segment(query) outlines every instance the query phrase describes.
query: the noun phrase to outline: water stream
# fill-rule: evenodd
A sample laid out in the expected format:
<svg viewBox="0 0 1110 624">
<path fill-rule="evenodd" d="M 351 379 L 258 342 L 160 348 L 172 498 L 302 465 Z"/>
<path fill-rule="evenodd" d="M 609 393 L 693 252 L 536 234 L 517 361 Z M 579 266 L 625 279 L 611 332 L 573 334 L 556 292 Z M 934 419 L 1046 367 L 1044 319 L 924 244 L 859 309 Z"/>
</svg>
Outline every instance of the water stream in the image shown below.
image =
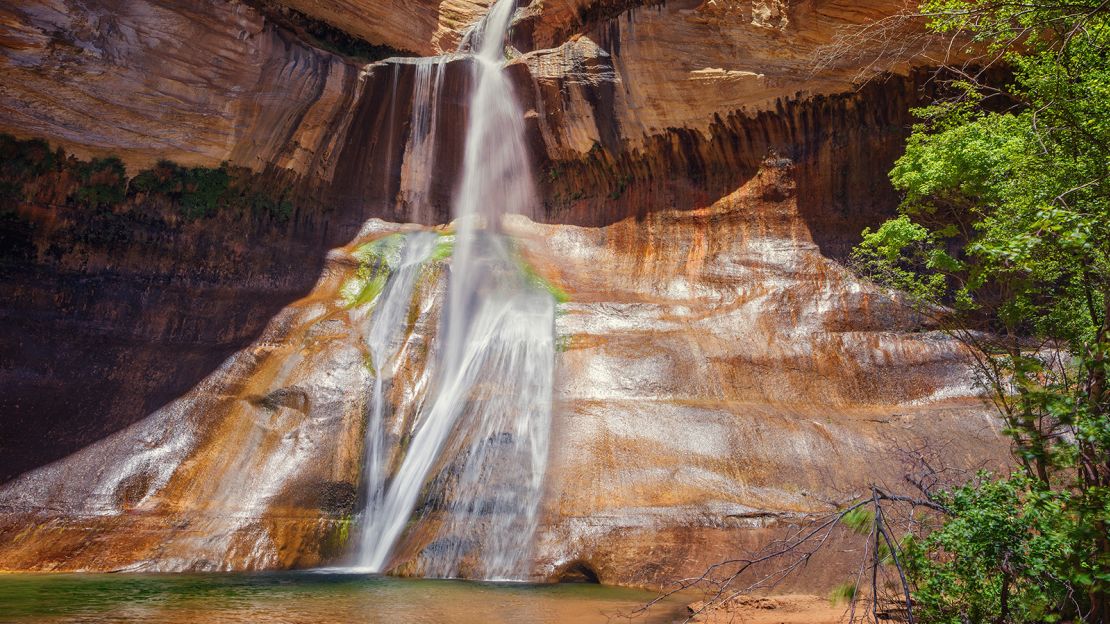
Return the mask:
<svg viewBox="0 0 1110 624">
<path fill-rule="evenodd" d="M 405 205 L 413 221 L 425 223 L 434 221 L 435 216 L 431 210 L 429 192 L 437 161 L 435 148 L 439 124 L 439 107 L 437 103 L 442 93 L 445 69 L 449 56 L 442 56 L 417 60 L 416 64 L 413 95 L 413 108 L 410 135 L 402 163 L 399 202 Z"/>
<path fill-rule="evenodd" d="M 524 117 L 504 70 L 506 40 L 516 0 L 499 0 L 467 39 L 472 49 L 474 75 L 461 180 L 455 203 L 455 237 L 446 306 L 442 314 L 435 379 L 398 469 L 391 477 L 381 473 L 381 438 L 368 439 L 367 508 L 364 517 L 357 566 L 377 573 L 389 569 L 393 552 L 423 499 L 423 514 L 434 514 L 439 528 L 435 539 L 420 552 L 419 568 L 425 576 L 514 579 L 526 576 L 547 459 L 554 360 L 554 299 L 530 280 L 510 240 L 501 233 L 501 218 L 510 213 L 532 215 L 536 195 L 524 138 Z M 417 103 L 408 156 L 431 160 L 436 113 Z M 442 72 L 427 61 L 419 65 L 415 91 L 430 98 Z M 407 305 L 409 294 L 389 287 L 381 294 L 380 310 Z M 383 415 L 373 408 L 367 434 L 374 436 Z M 371 338 L 382 324 L 396 322 L 383 312 L 375 315 Z M 389 284 L 402 279 L 395 270 Z M 400 304 L 388 299 L 404 296 Z M 422 197 L 410 191 L 409 199 Z M 380 395 L 372 403 L 382 405 Z"/>
<path fill-rule="evenodd" d="M 390 450 L 387 445 L 391 438 L 387 433 L 385 417 L 386 402 L 384 382 L 393 375 L 396 357 L 403 341 L 405 327 L 415 285 L 436 245 L 437 235 L 430 232 L 418 232 L 406 236 L 395 266 L 380 267 L 379 271 L 388 270 L 389 277 L 363 325 L 368 328 L 363 338 L 370 355 L 370 362 L 375 378 L 368 411 L 363 474 L 365 498 L 365 515 L 372 518 L 379 512 L 383 504 Z M 372 535 L 366 534 L 363 539 L 373 539 Z"/>
</svg>

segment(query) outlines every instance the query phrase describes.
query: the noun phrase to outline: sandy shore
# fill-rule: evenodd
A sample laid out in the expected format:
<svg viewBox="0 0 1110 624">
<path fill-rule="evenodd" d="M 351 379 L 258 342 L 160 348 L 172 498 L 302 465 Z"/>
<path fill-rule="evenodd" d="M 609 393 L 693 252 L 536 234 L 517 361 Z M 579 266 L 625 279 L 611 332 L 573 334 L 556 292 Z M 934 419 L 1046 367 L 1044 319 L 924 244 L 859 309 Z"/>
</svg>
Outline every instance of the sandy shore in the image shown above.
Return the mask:
<svg viewBox="0 0 1110 624">
<path fill-rule="evenodd" d="M 845 605 L 832 605 L 827 598 L 809 595 L 783 595 L 779 596 L 740 596 L 725 604 L 704 610 L 704 602 L 695 602 L 689 605 L 690 613 L 697 613 L 691 621 L 709 624 L 836 624 L 841 621 L 845 613 Z"/>
</svg>

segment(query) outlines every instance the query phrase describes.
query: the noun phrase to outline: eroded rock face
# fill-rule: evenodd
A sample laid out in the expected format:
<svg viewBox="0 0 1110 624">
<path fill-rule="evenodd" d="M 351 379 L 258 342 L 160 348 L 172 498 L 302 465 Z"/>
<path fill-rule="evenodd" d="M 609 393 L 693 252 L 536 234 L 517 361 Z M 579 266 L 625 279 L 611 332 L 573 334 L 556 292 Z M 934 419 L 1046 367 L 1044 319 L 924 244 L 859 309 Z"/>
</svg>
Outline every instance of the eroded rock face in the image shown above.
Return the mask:
<svg viewBox="0 0 1110 624">
<path fill-rule="evenodd" d="M 82 156 L 121 155 L 132 171 L 162 159 L 212 168 L 225 159 L 251 167 L 296 199 L 300 209 L 281 224 L 263 216 L 224 214 L 189 223 L 184 217 L 159 218 L 167 208 L 139 200 L 107 210 L 68 204 L 60 189 L 36 189 L 30 202 L 0 201 L 0 289 L 5 330 L 0 336 L 0 406 L 6 415 L 0 426 L 0 482 L 69 454 L 147 416 L 188 391 L 236 351 L 255 340 L 273 315 L 311 290 L 324 263 L 325 250 L 350 241 L 370 213 L 385 212 L 367 196 L 344 202 L 326 199 L 359 101 L 385 100 L 380 85 L 367 92 L 363 65 L 309 46 L 265 20 L 255 9 L 235 2 L 190 0 L 138 2 L 20 2 L 0 7 L 0 131 L 43 137 Z M 387 120 L 373 119 L 363 131 L 372 137 Z"/>
<path fill-rule="evenodd" d="M 876 479 L 901 480 L 899 446 L 948 443 L 953 463 L 972 465 L 1006 456 L 988 409 L 974 396 L 966 355 L 957 344 L 925 327 L 894 298 L 856 279 L 839 262 L 864 228 L 891 213 L 896 200 L 885 177 L 902 144 L 924 81 L 907 66 L 857 92 L 858 57 L 813 70 L 813 54 L 841 28 L 896 12 L 892 2 L 568 0 L 531 3 L 518 14 L 512 80 L 523 103 L 544 209 L 511 229 L 538 273 L 571 295 L 560 308 L 555 444 L 534 576 L 549 579 L 584 569 L 604 582 L 654 586 L 780 536 L 790 524 Z M 172 234 L 153 232 L 127 240 L 82 240 L 81 215 L 44 205 L 18 206 L 32 228 L 28 255 L 8 263 L 4 311 L 9 328 L 5 384 L 20 384 L 5 423 L 50 421 L 39 443 L 66 436 L 65 454 L 28 448 L 25 469 L 59 458 L 0 487 L 0 565 L 7 569 L 250 569 L 317 565 L 343 559 L 357 498 L 365 405 L 373 380 L 360 339 L 359 313 L 340 302 L 340 286 L 355 271 L 352 246 L 409 226 L 358 227 L 373 216 L 432 224 L 450 219 L 473 67 L 465 58 L 446 58 L 436 96 L 435 164 L 422 206 L 406 197 L 414 175 L 412 127 L 427 62 L 403 58 L 367 65 L 307 45 L 240 3 L 211 0 L 27 0 L 0 8 L 0 130 L 47 138 L 83 155 L 121 154 L 133 169 L 163 158 L 209 167 L 225 159 L 270 173 L 331 208 L 299 215 L 285 232 L 259 228 L 239 240 L 216 219 Z M 285 4 L 372 41 L 421 53 L 451 50 L 488 2 L 289 2 Z M 407 331 L 408 357 L 389 391 L 397 436 L 402 436 L 420 400 L 443 275 L 415 299 L 416 321 Z M 434 535 L 435 509 L 399 548 L 394 570 L 416 574 Z M 72 371 L 112 380 L 94 396 L 114 403 L 82 408 L 90 393 Z M 54 358 L 38 386 L 27 383 L 31 360 L 44 351 Z M 837 580 L 842 562 L 833 555 L 809 583 Z M 71 335 L 74 348 L 69 360 L 42 336 Z M 80 364 L 101 347 L 112 353 L 88 372 Z"/>
<path fill-rule="evenodd" d="M 366 396 L 349 390 L 367 387 L 369 374 L 355 321 L 345 310 L 337 290 L 357 264 L 346 249 L 334 251 L 313 293 L 276 314 L 256 343 L 236 353 L 188 393 L 145 418 L 66 459 L 21 477 L 4 488 L 5 531 L 10 545 L 4 564 L 7 569 L 168 571 L 254 569 L 313 565 L 343 552 L 360 472 L 362 415 Z"/>
<path fill-rule="evenodd" d="M 6 4 L 0 10 L 0 130 L 23 137 L 44 137 L 82 156 L 118 154 L 132 167 L 143 167 L 163 158 L 189 165 L 213 166 L 225 160 L 260 170 L 271 165 L 330 180 L 352 103 L 359 93 L 359 66 L 336 55 L 312 48 L 266 23 L 257 11 L 239 3 L 216 0 L 37 0 Z"/>
<path fill-rule="evenodd" d="M 675 578 L 697 576 L 711 564 L 741 551 L 754 552 L 808 515 L 827 513 L 843 493 L 863 490 L 876 479 L 895 481 L 904 469 L 900 448 L 946 448 L 945 459 L 957 465 L 1004 461 L 1005 448 L 988 408 L 977 398 L 968 357 L 960 345 L 941 332 L 930 332 L 900 301 L 853 277 L 842 265 L 822 255 L 799 205 L 791 164 L 773 160 L 732 194 L 696 210 L 656 212 L 601 228 L 538 227 L 536 252 L 571 296 L 557 320 L 564 351 L 560 359 L 557 436 L 550 473 L 550 518 L 541 548 L 541 570 L 552 575 L 573 562 L 585 562 L 603 582 L 654 586 Z M 828 554 L 803 581 L 813 587 L 845 577 L 851 564 Z"/>
<path fill-rule="evenodd" d="M 280 223 L 264 215 L 227 214 L 191 221 L 148 198 L 116 212 L 83 206 L 62 207 L 50 189 L 42 189 L 35 204 L 0 207 L 0 315 L 5 321 L 0 337 L 0 412 L 0 482 L 66 456 L 140 420 L 189 391 L 235 352 L 258 339 L 271 317 L 310 291 L 325 263 L 319 249 L 349 241 L 362 224 L 348 215 L 309 203 Z M 288 183 L 274 177 L 272 184 Z"/>
<path fill-rule="evenodd" d="M 271 23 L 251 5 L 217 0 L 78 0 L 27 0 L 6 6 L 0 16 L 5 31 L 0 43 L 0 131 L 47 138 L 80 155 L 118 154 L 135 168 L 165 157 L 186 164 L 212 166 L 224 160 L 258 169 L 274 166 L 330 182 L 344 145 L 372 140 L 366 130 L 348 127 L 361 99 L 379 102 L 397 94 L 362 88 L 366 70 L 358 62 L 309 45 Z M 886 0 L 847 4 L 836 1 L 782 3 L 777 0 L 636 2 L 607 0 L 575 0 L 571 2 L 534 2 L 519 11 L 514 40 L 545 101 L 539 115 L 565 114 L 557 132 L 567 135 L 545 141 L 545 156 L 554 160 L 587 154 L 593 145 L 639 149 L 649 138 L 679 127 L 710 135 L 720 115 L 776 109 L 781 101 L 849 91 L 857 79 L 892 69 L 905 75 L 909 65 L 897 65 L 877 52 L 885 39 L 862 45 L 850 55 L 826 56 L 820 50 L 842 31 L 895 13 L 901 6 Z M 455 51 L 464 32 L 485 13 L 486 0 L 454 0 L 442 3 L 353 0 L 331 3 L 273 0 L 373 42 L 424 55 Z M 520 80 L 520 97 L 532 99 L 530 77 Z M 562 101 L 553 101 L 553 89 L 564 91 Z M 403 115 L 392 132 L 403 132 Z"/>
<path fill-rule="evenodd" d="M 605 10 L 630 4 L 603 0 L 536 4 L 527 11 L 518 27 L 531 30 L 530 50 L 537 50 L 526 63 L 547 63 L 546 75 L 552 75 L 551 64 L 564 66 L 570 74 L 583 57 L 600 57 L 619 77 L 619 86 L 611 103 L 621 135 L 636 143 L 641 136 L 680 126 L 707 132 L 717 114 L 743 109 L 759 110 L 773 108 L 777 99 L 846 92 L 860 79 L 893 69 L 905 74 L 909 66 L 894 61 L 905 60 L 931 43 L 923 38 L 901 58 L 885 58 L 879 50 L 889 42 L 880 37 L 861 43 L 849 54 L 836 55 L 824 47 L 853 29 L 897 13 L 904 6 L 892 0 L 796 2 L 773 0 L 672 0 L 665 2 L 643 2 L 608 19 L 597 19 L 611 13 Z"/>
<path fill-rule="evenodd" d="M 281 3 L 370 41 L 383 43 L 399 49 L 412 51 L 422 56 L 454 51 L 458 46 L 464 31 L 484 16 L 492 2 L 488 0 L 345 0 L 318 2 L 311 0 L 282 0 Z"/>
<path fill-rule="evenodd" d="M 697 210 L 660 211 L 603 227 L 545 225 L 518 218 L 510 227 L 535 271 L 570 295 L 555 323 L 560 344 L 548 496 L 533 573 L 537 579 L 557 578 L 573 565 L 588 569 L 603 582 L 655 586 L 702 569 L 741 546 L 757 549 L 809 515 L 827 513 L 842 496 L 881 479 L 896 480 L 903 466 L 897 450 L 925 444 L 946 449 L 946 460 L 962 466 L 1002 460 L 1007 447 L 972 385 L 970 360 L 959 344 L 940 332 L 931 332 L 896 298 L 856 279 L 842 266 L 821 254 L 798 207 L 792 166 L 774 160 L 733 193 Z M 136 425 L 49 467 L 34 471 L 0 489 L 5 534 L 22 534 L 0 549 L 5 566 L 15 569 L 250 569 L 312 565 L 340 560 L 352 508 L 336 510 L 328 491 L 357 487 L 361 436 L 373 376 L 365 354 L 366 311 L 344 305 L 341 285 L 354 275 L 353 246 L 335 252 L 314 292 L 276 316 L 259 342 L 237 354 L 189 394 Z M 414 297 L 398 366 L 389 372 L 390 434 L 402 440 L 410 433 L 425 392 L 445 274 L 433 267 Z M 419 573 L 422 551 L 435 546 L 438 502 L 451 493 L 433 484 L 391 566 L 401 573 Z M 833 581 L 852 563 L 833 554 L 805 587 Z M 378 224 L 361 235 L 362 243 L 403 228 Z M 144 540 L 123 540 L 140 530 Z"/>
</svg>

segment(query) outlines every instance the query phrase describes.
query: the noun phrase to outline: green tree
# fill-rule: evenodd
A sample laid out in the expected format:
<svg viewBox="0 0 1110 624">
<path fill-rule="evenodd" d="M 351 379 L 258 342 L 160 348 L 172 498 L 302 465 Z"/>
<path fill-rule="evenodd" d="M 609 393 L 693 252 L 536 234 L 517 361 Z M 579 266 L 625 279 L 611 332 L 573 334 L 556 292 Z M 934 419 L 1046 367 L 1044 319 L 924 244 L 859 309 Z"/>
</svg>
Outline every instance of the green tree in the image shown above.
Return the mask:
<svg viewBox="0 0 1110 624">
<path fill-rule="evenodd" d="M 917 111 L 920 120 L 890 178 L 904 196 L 900 216 L 865 234 L 853 257 L 857 269 L 877 282 L 899 290 L 973 348 L 986 386 L 1006 423 L 1022 471 L 1005 479 L 983 479 L 940 496 L 949 513 L 940 529 L 916 544 L 909 566 L 918 610 L 926 622 L 1050 622 L 1066 618 L 1110 623 L 1110 396 L 1107 391 L 1108 319 L 1110 315 L 1110 2 L 1099 0 L 930 0 L 921 7 L 932 29 L 966 43 L 982 66 L 999 62 L 1012 72 L 1012 78 L 992 84 L 965 67 L 951 68 L 950 96 Z"/>
</svg>

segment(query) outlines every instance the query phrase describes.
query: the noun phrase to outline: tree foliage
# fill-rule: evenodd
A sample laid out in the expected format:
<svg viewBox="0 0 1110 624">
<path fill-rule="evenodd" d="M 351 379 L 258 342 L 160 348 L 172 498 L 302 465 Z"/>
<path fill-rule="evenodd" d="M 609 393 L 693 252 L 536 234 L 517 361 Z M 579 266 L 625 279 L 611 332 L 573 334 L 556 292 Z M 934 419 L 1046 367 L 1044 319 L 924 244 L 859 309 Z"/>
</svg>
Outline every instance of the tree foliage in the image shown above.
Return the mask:
<svg viewBox="0 0 1110 624">
<path fill-rule="evenodd" d="M 916 582 L 914 594 L 920 621 L 958 624 L 964 622 L 1058 622 L 1063 612 L 1075 610 L 1073 588 L 1083 580 L 1070 577 L 1076 550 L 1083 542 L 1074 536 L 1076 515 L 1067 512 L 1071 492 L 1065 489 L 1055 490 L 1041 487 L 1022 474 L 996 480 L 983 473 L 978 481 L 938 495 L 937 500 L 946 506 L 950 515 L 944 525 L 907 549 L 906 557 L 909 574 Z"/>
<path fill-rule="evenodd" d="M 899 217 L 867 232 L 852 256 L 858 269 L 873 280 L 906 293 L 920 309 L 937 316 L 975 351 L 985 385 L 1004 418 L 1021 471 L 1003 479 L 982 478 L 939 496 L 949 513 L 941 526 L 913 547 L 907 563 L 921 620 L 929 622 L 1110 622 L 1110 400 L 1106 385 L 1110 296 L 1110 3 L 1100 0 L 929 0 L 921 7 L 932 28 L 965 43 L 981 64 L 1003 63 L 1013 74 L 1002 84 L 991 84 L 966 66 L 951 69 L 950 96 L 916 111 L 920 119 L 890 177 L 904 196 Z"/>
</svg>

